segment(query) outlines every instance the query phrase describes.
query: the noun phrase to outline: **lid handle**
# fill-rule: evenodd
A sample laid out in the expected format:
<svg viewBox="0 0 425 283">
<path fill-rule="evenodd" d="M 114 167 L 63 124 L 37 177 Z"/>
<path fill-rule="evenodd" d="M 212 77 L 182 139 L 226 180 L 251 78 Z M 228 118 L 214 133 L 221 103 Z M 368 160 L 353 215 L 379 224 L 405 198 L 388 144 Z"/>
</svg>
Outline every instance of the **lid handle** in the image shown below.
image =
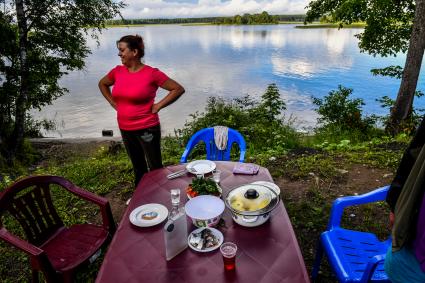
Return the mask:
<svg viewBox="0 0 425 283">
<path fill-rule="evenodd" d="M 255 199 L 259 197 L 259 193 L 254 189 L 248 189 L 245 193 L 245 195 L 244 193 L 245 198 L 250 199 Z"/>
</svg>

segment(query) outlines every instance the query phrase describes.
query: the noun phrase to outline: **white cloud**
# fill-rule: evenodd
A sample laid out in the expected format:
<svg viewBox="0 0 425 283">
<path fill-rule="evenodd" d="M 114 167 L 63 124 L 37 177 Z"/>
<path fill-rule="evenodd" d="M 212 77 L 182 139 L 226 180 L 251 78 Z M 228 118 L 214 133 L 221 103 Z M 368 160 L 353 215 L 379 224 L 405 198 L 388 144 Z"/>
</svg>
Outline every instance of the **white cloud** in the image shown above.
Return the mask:
<svg viewBox="0 0 425 283">
<path fill-rule="evenodd" d="M 190 2 L 174 2 L 162 0 L 123 0 L 128 6 L 121 11 L 124 18 L 168 18 L 191 17 L 226 16 L 232 16 L 239 14 L 249 13 L 251 14 L 266 11 L 271 14 L 294 14 L 305 13 L 304 9 L 309 0 L 231 0 L 223 2 L 220 0 L 200 0 L 196 3 Z"/>
<path fill-rule="evenodd" d="M 348 48 L 358 30 L 348 29 L 343 32 L 336 29 L 327 29 L 320 33 L 315 30 L 298 30 L 294 29 L 285 33 L 285 40 L 296 46 L 304 47 L 298 50 L 296 57 L 285 56 L 281 53 L 274 53 L 271 58 L 271 63 L 273 67 L 273 74 L 280 76 L 294 76 L 307 78 L 317 76 L 334 68 L 345 69 L 351 68 L 353 64 L 353 58 L 345 56 L 344 51 Z M 318 53 L 318 46 L 323 46 L 325 48 Z M 319 45 L 318 42 L 324 42 Z"/>
</svg>

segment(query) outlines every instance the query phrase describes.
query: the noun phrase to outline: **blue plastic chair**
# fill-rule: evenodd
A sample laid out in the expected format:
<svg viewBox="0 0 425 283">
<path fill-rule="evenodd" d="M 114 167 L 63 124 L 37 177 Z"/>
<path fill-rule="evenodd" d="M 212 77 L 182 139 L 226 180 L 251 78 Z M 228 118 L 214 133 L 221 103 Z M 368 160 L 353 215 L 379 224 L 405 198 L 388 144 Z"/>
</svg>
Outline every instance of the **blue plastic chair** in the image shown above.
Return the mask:
<svg viewBox="0 0 425 283">
<path fill-rule="evenodd" d="M 214 127 L 209 128 L 201 129 L 192 136 L 188 142 L 185 149 L 180 161 L 182 163 L 186 163 L 189 155 L 191 151 L 195 146 L 197 144 L 202 141 L 205 142 L 207 155 L 207 160 L 230 160 L 230 151 L 233 143 L 237 143 L 240 149 L 240 153 L 239 162 L 244 162 L 244 159 L 246 151 L 246 143 L 242 135 L 237 131 L 228 127 L 228 139 L 227 146 L 225 150 L 219 150 L 216 146 L 214 140 Z"/>
<path fill-rule="evenodd" d="M 323 252 L 325 252 L 329 262 L 339 282 L 391 282 L 386 274 L 384 270 L 384 261 L 387 250 L 391 244 L 390 238 L 385 241 L 381 241 L 372 233 L 363 232 L 344 229 L 340 227 L 340 223 L 344 208 L 350 206 L 363 204 L 385 200 L 389 185 L 362 195 L 338 198 L 334 202 L 331 209 L 331 214 L 327 230 L 321 234 L 319 241 L 312 273 L 312 279 L 314 283 L 317 277 Z"/>
</svg>

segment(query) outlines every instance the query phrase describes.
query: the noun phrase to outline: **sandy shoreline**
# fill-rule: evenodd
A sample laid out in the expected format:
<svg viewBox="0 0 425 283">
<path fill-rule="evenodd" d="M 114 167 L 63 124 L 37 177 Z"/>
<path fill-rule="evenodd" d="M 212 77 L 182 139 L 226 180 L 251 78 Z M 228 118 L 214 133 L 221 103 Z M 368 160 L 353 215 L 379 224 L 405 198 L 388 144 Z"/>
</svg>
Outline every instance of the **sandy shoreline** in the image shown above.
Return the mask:
<svg viewBox="0 0 425 283">
<path fill-rule="evenodd" d="M 108 142 L 112 141 L 117 142 L 121 142 L 123 138 L 119 137 L 108 137 L 88 138 L 55 138 L 48 137 L 44 138 L 31 138 L 28 140 L 32 143 L 67 143 L 76 144 L 87 143 Z"/>
</svg>

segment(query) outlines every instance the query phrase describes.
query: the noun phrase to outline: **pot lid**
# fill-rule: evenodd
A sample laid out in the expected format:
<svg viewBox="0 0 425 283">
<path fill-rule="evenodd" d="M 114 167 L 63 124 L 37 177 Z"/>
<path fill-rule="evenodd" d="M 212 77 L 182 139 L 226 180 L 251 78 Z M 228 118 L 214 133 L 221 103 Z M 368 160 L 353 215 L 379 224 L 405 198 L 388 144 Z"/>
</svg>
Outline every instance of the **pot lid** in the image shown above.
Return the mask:
<svg viewBox="0 0 425 283">
<path fill-rule="evenodd" d="M 266 213 L 272 210 L 276 206 L 279 201 L 279 197 L 275 191 L 266 186 L 258 184 L 247 184 L 235 188 L 230 191 L 227 195 L 225 202 L 226 206 L 233 211 L 239 214 L 246 215 L 257 215 Z"/>
</svg>

